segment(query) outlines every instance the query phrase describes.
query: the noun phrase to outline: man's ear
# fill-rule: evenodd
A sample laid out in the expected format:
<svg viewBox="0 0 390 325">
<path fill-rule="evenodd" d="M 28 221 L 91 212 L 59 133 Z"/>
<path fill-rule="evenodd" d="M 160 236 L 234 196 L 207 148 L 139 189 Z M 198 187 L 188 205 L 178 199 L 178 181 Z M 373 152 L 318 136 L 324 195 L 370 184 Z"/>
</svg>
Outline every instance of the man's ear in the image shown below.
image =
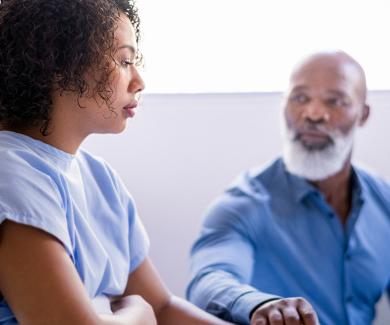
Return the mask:
<svg viewBox="0 0 390 325">
<path fill-rule="evenodd" d="M 370 113 L 370 106 L 368 104 L 364 104 L 363 109 L 363 111 L 359 122 L 359 126 L 363 126 L 365 124 L 369 117 Z"/>
</svg>

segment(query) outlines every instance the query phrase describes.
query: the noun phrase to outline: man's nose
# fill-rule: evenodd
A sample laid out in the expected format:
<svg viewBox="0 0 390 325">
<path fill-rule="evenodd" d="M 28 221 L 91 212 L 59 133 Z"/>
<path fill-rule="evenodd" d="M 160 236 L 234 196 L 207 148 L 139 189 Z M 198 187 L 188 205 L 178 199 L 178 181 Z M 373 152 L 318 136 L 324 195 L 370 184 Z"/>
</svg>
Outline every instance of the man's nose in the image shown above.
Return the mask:
<svg viewBox="0 0 390 325">
<path fill-rule="evenodd" d="M 329 121 L 330 115 L 327 107 L 322 103 L 318 101 L 313 100 L 305 106 L 303 114 L 303 118 L 306 120 L 317 123 L 321 122 L 325 122 Z"/>
</svg>

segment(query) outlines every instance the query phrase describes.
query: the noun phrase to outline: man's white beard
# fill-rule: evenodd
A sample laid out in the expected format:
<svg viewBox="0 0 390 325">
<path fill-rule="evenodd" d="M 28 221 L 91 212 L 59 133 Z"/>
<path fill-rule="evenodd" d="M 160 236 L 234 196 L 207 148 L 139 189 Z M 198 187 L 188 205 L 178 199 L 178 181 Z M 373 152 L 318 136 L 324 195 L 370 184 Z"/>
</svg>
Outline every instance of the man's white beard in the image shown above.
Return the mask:
<svg viewBox="0 0 390 325">
<path fill-rule="evenodd" d="M 295 133 L 293 130 L 289 129 L 284 118 L 282 119 L 282 134 L 284 143 L 283 158 L 287 170 L 291 173 L 304 178 L 310 181 L 320 181 L 336 174 L 343 168 L 352 150 L 354 135 L 356 129 L 356 125 L 354 125 L 348 134 L 344 135 L 340 132 L 333 132 L 328 134 L 334 142 L 322 149 L 315 149 L 309 150 L 299 141 L 295 140 Z"/>
</svg>

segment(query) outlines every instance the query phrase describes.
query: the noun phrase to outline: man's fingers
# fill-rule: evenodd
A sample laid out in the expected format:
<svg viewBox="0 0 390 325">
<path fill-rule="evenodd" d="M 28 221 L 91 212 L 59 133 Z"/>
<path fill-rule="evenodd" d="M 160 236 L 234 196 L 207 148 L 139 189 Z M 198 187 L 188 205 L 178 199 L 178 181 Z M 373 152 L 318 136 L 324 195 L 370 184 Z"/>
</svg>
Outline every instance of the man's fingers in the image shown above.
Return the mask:
<svg viewBox="0 0 390 325">
<path fill-rule="evenodd" d="M 281 310 L 282 314 L 284 318 L 284 324 L 287 325 L 301 325 L 301 318 L 298 312 L 295 308 L 291 307 L 286 307 Z"/>
<path fill-rule="evenodd" d="M 301 320 L 303 324 L 304 325 L 319 325 L 319 322 L 316 314 L 314 310 L 308 305 L 304 305 L 302 306 L 298 306 L 297 309 L 300 315 Z"/>
<path fill-rule="evenodd" d="M 282 313 L 277 309 L 271 309 L 269 313 L 268 314 L 268 321 L 270 325 L 282 325 L 286 324 L 284 322 Z"/>
<path fill-rule="evenodd" d="M 272 301 L 261 306 L 255 311 L 252 317 L 251 325 L 319 325 L 318 317 L 312 306 L 303 298 L 299 297 L 292 297 L 294 298 L 289 298 Z"/>
<path fill-rule="evenodd" d="M 259 315 L 252 319 L 251 324 L 252 325 L 268 325 L 268 323 L 267 319 L 263 316 Z"/>
</svg>

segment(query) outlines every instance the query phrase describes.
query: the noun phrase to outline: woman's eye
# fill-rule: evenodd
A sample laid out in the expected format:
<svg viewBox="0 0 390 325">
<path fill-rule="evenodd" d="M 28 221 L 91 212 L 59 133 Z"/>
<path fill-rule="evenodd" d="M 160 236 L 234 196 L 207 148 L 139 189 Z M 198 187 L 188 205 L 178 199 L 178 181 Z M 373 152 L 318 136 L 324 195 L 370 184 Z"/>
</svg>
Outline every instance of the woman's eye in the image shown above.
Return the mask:
<svg viewBox="0 0 390 325">
<path fill-rule="evenodd" d="M 129 59 L 124 59 L 126 60 L 122 60 L 122 65 L 126 67 L 133 65 L 134 63 L 133 61 Z"/>
</svg>

